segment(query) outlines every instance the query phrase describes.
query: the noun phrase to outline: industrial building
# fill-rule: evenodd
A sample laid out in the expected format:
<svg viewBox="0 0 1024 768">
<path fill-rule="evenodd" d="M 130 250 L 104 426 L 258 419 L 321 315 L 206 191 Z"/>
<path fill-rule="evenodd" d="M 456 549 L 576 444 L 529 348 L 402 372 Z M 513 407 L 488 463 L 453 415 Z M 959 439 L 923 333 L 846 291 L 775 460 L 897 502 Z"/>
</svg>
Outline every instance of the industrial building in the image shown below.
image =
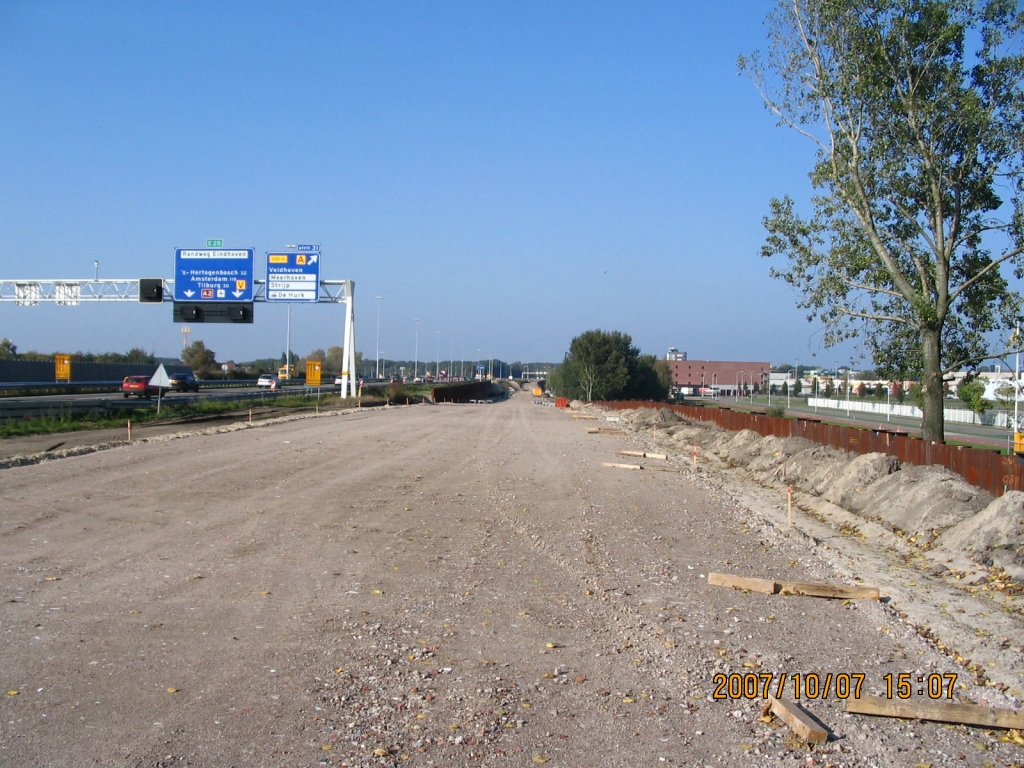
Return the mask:
<svg viewBox="0 0 1024 768">
<path fill-rule="evenodd" d="M 771 366 L 769 362 L 696 360 L 690 360 L 685 352 L 680 352 L 675 348 L 670 348 L 665 361 L 671 373 L 673 390 L 683 395 L 728 396 L 755 391 L 762 392 L 766 389 Z"/>
</svg>

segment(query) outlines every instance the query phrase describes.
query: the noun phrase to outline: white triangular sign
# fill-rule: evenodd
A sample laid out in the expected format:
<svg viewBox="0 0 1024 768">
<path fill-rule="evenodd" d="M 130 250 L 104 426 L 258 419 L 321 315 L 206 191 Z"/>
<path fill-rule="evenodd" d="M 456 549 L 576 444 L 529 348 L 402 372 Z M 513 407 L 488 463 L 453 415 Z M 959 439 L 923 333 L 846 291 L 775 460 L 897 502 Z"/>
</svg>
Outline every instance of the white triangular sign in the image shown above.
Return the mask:
<svg viewBox="0 0 1024 768">
<path fill-rule="evenodd" d="M 165 388 L 169 387 L 171 383 L 168 375 L 162 363 L 150 379 L 149 384 L 155 387 Z"/>
</svg>

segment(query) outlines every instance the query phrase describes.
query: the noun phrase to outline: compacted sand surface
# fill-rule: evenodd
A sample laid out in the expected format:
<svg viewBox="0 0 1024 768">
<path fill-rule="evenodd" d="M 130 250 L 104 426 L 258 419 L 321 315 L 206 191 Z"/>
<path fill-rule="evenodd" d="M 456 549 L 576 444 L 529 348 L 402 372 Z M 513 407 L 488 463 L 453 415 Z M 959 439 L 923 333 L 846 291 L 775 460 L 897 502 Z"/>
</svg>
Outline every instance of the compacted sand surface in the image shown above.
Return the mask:
<svg viewBox="0 0 1024 768">
<path fill-rule="evenodd" d="M 1003 732 L 846 714 L 834 687 L 842 675 L 864 676 L 860 694 L 886 694 L 885 674 L 944 675 L 958 701 L 1005 703 L 901 622 L 894 604 L 745 593 L 707 585 L 711 571 L 837 582 L 826 557 L 804 537 L 778 530 L 684 465 L 643 472 L 601 467 L 636 438 L 585 433 L 588 425 L 521 395 L 496 404 L 419 406 L 325 415 L 213 434 L 157 439 L 0 471 L 0 764 L 14 766 L 485 766 L 806 765 L 859 766 L 1022 765 L 1024 754 Z M 763 700 L 728 684 L 755 673 L 792 699 L 794 674 L 832 680 L 830 692 L 802 702 L 832 733 L 828 743 L 809 748 L 762 710 Z"/>
</svg>

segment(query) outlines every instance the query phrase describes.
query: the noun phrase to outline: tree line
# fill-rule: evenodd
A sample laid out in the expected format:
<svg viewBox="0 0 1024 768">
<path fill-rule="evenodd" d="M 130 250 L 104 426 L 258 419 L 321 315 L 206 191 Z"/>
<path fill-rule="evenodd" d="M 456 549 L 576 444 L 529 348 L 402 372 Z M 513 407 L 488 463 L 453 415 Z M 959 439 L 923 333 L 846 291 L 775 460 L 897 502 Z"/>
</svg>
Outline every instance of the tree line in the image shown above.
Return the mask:
<svg viewBox="0 0 1024 768">
<path fill-rule="evenodd" d="M 140 348 L 133 348 L 125 353 L 110 352 L 98 353 L 74 352 L 68 353 L 72 362 L 85 363 L 142 364 L 155 364 L 155 356 Z M 32 361 L 53 361 L 57 353 L 41 353 L 36 351 L 18 352 L 17 346 L 8 338 L 0 338 L 0 359 L 9 360 Z"/>
</svg>

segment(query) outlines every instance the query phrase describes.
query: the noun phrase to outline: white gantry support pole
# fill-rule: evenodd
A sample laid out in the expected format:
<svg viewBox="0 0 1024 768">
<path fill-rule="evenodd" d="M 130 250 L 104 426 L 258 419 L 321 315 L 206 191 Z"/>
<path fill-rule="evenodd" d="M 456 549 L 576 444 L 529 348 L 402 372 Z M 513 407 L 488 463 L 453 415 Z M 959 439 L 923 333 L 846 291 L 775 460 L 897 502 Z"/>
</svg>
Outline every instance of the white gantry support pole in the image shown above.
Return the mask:
<svg viewBox="0 0 1024 768">
<path fill-rule="evenodd" d="M 343 282 L 345 298 L 345 319 L 343 349 L 341 397 L 345 398 L 355 396 L 357 392 L 356 384 L 354 327 L 355 323 L 354 312 L 354 281 L 347 280 Z"/>
</svg>

